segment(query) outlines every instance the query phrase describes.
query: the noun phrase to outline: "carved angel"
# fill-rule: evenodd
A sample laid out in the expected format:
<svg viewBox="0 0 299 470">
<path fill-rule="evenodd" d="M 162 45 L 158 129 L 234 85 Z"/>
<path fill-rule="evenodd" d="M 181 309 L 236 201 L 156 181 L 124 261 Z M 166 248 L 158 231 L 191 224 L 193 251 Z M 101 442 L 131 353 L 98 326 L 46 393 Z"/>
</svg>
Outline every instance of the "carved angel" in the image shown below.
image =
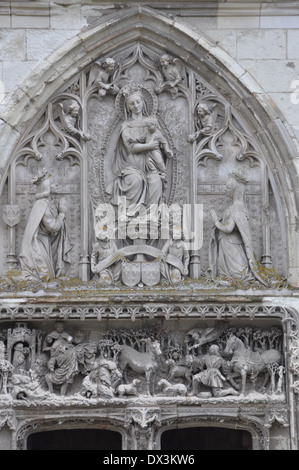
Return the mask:
<svg viewBox="0 0 299 470">
<path fill-rule="evenodd" d="M 108 58 L 103 61 L 102 65 L 100 62 L 96 62 L 91 68 L 89 76 L 88 86 L 96 85 L 98 88 L 98 95 L 103 98 L 108 93 L 115 95 L 119 92 L 119 88 L 116 86 L 114 81 L 111 81 L 111 78 L 115 69 L 115 62 L 113 58 Z"/>
<path fill-rule="evenodd" d="M 162 75 L 165 81 L 159 84 L 156 89 L 156 93 L 160 93 L 166 90 L 170 92 L 174 97 L 178 92 L 178 84 L 184 80 L 185 73 L 185 69 L 183 63 L 179 59 L 175 58 L 176 59 L 171 59 L 167 54 L 163 54 L 159 59 L 159 63 L 161 68 Z"/>
<path fill-rule="evenodd" d="M 195 141 L 200 137 L 202 138 L 210 136 L 213 132 L 215 128 L 218 111 L 218 104 L 215 103 L 212 108 L 212 110 L 210 110 L 207 104 L 203 103 L 199 103 L 196 109 L 199 118 L 199 122 L 200 128 L 193 134 L 189 135 L 188 140 L 191 144 Z"/>
<path fill-rule="evenodd" d="M 74 136 L 78 135 L 84 140 L 90 140 L 90 135 L 83 132 L 78 128 L 78 124 L 80 107 L 76 100 L 72 100 L 66 107 L 66 102 L 57 104 L 55 111 L 60 121 L 62 128 L 69 134 Z"/>
</svg>

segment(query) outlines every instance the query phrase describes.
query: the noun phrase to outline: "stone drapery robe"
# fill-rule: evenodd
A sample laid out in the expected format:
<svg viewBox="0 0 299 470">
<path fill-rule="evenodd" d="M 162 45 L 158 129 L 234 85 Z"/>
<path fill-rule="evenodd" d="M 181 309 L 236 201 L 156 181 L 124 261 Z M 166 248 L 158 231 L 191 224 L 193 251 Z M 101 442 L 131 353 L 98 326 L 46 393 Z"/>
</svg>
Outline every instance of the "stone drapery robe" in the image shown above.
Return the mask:
<svg viewBox="0 0 299 470">
<path fill-rule="evenodd" d="M 20 262 L 22 271 L 29 277 L 47 282 L 60 276 L 65 262 L 70 264 L 70 252 L 72 246 L 68 238 L 64 215 L 58 213 L 57 209 L 53 202 L 48 198 L 41 198 L 36 201 L 32 208 L 23 237 L 20 255 Z"/>
</svg>

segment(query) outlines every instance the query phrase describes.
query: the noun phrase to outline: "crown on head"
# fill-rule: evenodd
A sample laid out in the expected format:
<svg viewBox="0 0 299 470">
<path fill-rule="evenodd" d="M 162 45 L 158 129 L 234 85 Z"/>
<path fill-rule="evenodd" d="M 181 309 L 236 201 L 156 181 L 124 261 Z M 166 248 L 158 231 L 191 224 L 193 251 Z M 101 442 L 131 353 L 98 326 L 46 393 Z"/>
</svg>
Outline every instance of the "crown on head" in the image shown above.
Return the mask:
<svg viewBox="0 0 299 470">
<path fill-rule="evenodd" d="M 126 98 L 134 93 L 137 93 L 142 94 L 142 89 L 140 85 L 138 84 L 133 83 L 126 86 L 125 85 L 121 91 L 121 94 Z"/>
</svg>

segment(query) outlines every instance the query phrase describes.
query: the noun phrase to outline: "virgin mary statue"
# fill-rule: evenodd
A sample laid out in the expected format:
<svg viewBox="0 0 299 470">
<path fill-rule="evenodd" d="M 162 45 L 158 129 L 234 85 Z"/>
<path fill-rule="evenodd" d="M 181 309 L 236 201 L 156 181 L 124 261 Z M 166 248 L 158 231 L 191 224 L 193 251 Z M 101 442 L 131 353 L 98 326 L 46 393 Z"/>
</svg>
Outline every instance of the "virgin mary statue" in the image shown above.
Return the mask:
<svg viewBox="0 0 299 470">
<path fill-rule="evenodd" d="M 125 198 L 127 216 L 132 217 L 141 210 L 141 206 L 145 206 L 146 210 L 152 204 L 160 204 L 162 201 L 163 185 L 158 169 L 147 167 L 147 159 L 150 153 L 160 149 L 160 143 L 154 140 L 147 142 L 149 122 L 154 123 L 158 130 L 159 126 L 156 116 L 149 116 L 145 99 L 141 86 L 135 85 L 128 85 L 122 89 L 121 93 L 124 100 L 124 120 L 121 127 L 120 134 L 115 153 L 112 165 L 112 170 L 115 177 L 114 181 L 108 186 L 107 191 L 111 198 L 111 203 L 118 206 L 120 202 L 120 197 Z"/>
</svg>

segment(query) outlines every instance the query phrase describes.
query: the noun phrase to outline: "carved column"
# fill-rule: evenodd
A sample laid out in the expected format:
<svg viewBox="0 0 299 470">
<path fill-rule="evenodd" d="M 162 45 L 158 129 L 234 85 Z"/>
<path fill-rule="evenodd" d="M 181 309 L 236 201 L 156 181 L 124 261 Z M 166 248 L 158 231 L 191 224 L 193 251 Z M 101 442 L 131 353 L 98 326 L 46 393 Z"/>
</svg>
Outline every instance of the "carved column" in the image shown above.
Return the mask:
<svg viewBox="0 0 299 470">
<path fill-rule="evenodd" d="M 20 207 L 16 204 L 15 195 L 16 176 L 15 173 L 15 164 L 12 164 L 10 169 L 8 181 L 8 196 L 9 204 L 4 207 L 3 219 L 8 227 L 8 245 L 7 262 L 7 266 L 9 269 L 13 269 L 17 267 L 16 246 L 16 234 L 15 229 L 20 220 Z"/>
</svg>

